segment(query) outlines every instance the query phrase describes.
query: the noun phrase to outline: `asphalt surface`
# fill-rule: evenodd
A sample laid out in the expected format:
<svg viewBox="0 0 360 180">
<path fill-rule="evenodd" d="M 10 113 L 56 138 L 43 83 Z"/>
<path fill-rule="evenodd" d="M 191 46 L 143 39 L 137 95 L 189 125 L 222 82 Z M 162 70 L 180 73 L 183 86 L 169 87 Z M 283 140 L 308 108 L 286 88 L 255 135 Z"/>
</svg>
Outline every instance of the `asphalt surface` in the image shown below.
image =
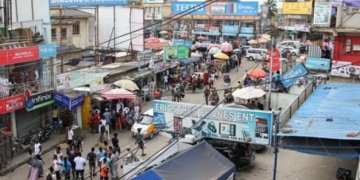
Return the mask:
<svg viewBox="0 0 360 180">
<path fill-rule="evenodd" d="M 324 156 L 317 156 L 304 154 L 293 151 L 283 150 L 281 149 L 278 155 L 277 178 L 279 180 L 336 180 L 336 171 L 338 167 L 352 170 L 352 176 L 355 177 L 358 160 L 346 160 L 326 157 Z M 274 155 L 271 147 L 268 147 L 258 152 L 254 165 L 236 172 L 236 179 L 241 180 L 269 180 L 273 179 Z M 167 144 L 168 136 L 163 134 L 159 134 L 152 139 L 146 142 L 147 147 L 145 159 L 154 154 Z M 232 86 L 236 85 L 237 80 L 242 78 L 245 70 L 249 70 L 257 67 L 260 68 L 260 63 L 250 62 L 246 60 L 243 60 L 238 73 L 231 69 L 230 76 L 233 82 Z M 27 179 L 28 172 L 29 168 L 27 164 L 15 169 L 14 173 L 10 173 L 0 179 L 13 180 L 18 180 Z M 194 93 L 188 91 L 182 102 L 197 104 L 204 104 L 204 98 L 201 92 L 198 91 Z M 127 132 L 119 133 L 120 145 L 123 151 L 128 145 L 135 149 L 135 141 L 129 131 Z M 83 142 L 83 157 L 87 154 L 97 141 L 98 137 L 97 135 L 87 134 Z M 44 168 L 50 167 L 52 161 L 51 161 L 54 151 L 50 151 L 50 152 L 42 156 L 45 162 Z M 152 101 L 148 102 L 142 102 L 142 110 L 144 112 L 152 107 Z M 222 78 L 220 79 L 215 82 L 215 86 L 220 90 L 223 86 Z M 172 100 L 168 93 L 164 93 L 165 97 L 162 100 Z M 59 139 L 52 139 L 49 141 L 56 141 Z M 119 168 L 120 175 L 123 171 Z M 86 169 L 86 173 L 88 176 L 88 169 Z M 65 154 L 65 149 L 61 151 Z M 140 151 L 136 153 L 140 156 Z M 99 179 L 99 175 L 97 177 L 93 179 Z"/>
</svg>

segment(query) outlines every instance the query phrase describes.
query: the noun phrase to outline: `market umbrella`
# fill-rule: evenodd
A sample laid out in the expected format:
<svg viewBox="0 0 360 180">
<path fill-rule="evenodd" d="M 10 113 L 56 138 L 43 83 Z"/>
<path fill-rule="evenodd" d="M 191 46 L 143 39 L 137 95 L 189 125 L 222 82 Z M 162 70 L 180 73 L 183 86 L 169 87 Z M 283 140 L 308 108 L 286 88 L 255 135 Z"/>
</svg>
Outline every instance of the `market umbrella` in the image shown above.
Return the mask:
<svg viewBox="0 0 360 180">
<path fill-rule="evenodd" d="M 213 55 L 214 57 L 214 58 L 222 60 L 228 60 L 229 58 L 229 56 L 223 53 L 217 53 Z"/>
<path fill-rule="evenodd" d="M 265 95 L 266 94 L 263 90 L 259 89 L 255 89 L 254 87 L 245 87 L 247 88 L 238 89 L 232 93 L 232 96 L 237 99 L 243 99 L 247 100 L 250 99 L 259 98 Z"/>
<path fill-rule="evenodd" d="M 256 44 L 259 43 L 255 40 L 249 40 L 248 43 L 251 44 Z"/>
<path fill-rule="evenodd" d="M 196 57 L 194 58 L 198 57 L 201 57 L 201 55 L 197 53 L 191 53 L 191 57 Z"/>
<path fill-rule="evenodd" d="M 122 88 L 125 89 L 132 91 L 139 90 L 138 86 L 132 81 L 127 79 L 122 79 L 124 80 L 120 80 L 113 83 L 113 84 Z"/>
<path fill-rule="evenodd" d="M 135 99 L 136 97 L 137 96 L 133 93 L 127 90 L 123 89 L 114 89 L 110 90 L 101 94 L 101 96 L 109 100 L 116 99 Z"/>
<path fill-rule="evenodd" d="M 265 78 L 266 76 L 266 72 L 264 70 L 260 69 L 253 69 L 255 70 L 251 70 L 246 73 L 248 75 L 255 78 Z"/>
<path fill-rule="evenodd" d="M 233 46 L 231 44 L 227 43 L 223 43 L 220 45 L 220 49 L 224 52 L 229 52 L 233 51 Z"/>
<path fill-rule="evenodd" d="M 212 55 L 211 54 L 221 53 L 221 50 L 219 48 L 215 47 L 214 47 L 210 49 L 208 53 L 208 54 Z"/>
<path fill-rule="evenodd" d="M 163 30 L 158 33 L 160 34 L 168 34 L 168 32 L 164 30 Z"/>
<path fill-rule="evenodd" d="M 207 49 L 209 50 L 213 48 L 213 47 L 220 48 L 220 45 L 218 44 L 211 44 L 209 45 L 208 45 Z"/>
<path fill-rule="evenodd" d="M 208 38 L 205 37 L 200 35 L 200 36 L 197 37 L 198 40 L 204 40 Z"/>
<path fill-rule="evenodd" d="M 258 43 L 261 43 L 259 44 L 263 43 L 267 43 L 269 41 L 267 39 L 263 38 L 259 38 L 258 41 Z"/>
<path fill-rule="evenodd" d="M 188 37 L 187 34 L 184 34 L 180 35 L 180 38 L 187 38 Z"/>
<path fill-rule="evenodd" d="M 147 43 L 157 43 L 161 41 L 159 39 L 154 37 L 151 37 L 145 40 Z"/>
</svg>

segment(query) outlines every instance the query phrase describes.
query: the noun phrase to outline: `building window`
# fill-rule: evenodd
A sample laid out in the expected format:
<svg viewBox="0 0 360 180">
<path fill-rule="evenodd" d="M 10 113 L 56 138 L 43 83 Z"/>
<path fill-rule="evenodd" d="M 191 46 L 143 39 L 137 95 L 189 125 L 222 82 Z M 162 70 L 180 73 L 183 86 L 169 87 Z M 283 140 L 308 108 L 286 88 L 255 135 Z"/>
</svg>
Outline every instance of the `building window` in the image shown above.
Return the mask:
<svg viewBox="0 0 360 180">
<path fill-rule="evenodd" d="M 67 39 L 67 29 L 65 28 L 61 28 L 61 39 Z"/>
<path fill-rule="evenodd" d="M 79 35 L 80 33 L 80 23 L 81 22 L 77 21 L 73 24 L 73 35 Z"/>
<path fill-rule="evenodd" d="M 51 34 L 52 40 L 56 40 L 56 28 L 52 28 L 51 30 Z"/>
</svg>

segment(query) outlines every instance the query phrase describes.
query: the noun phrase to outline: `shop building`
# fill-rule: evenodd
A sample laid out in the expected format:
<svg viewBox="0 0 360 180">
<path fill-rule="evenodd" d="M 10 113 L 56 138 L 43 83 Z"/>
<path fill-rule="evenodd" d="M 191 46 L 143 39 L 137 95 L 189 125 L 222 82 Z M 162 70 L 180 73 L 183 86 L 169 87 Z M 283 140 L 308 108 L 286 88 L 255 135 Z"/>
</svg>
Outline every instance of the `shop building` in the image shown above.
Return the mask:
<svg viewBox="0 0 360 180">
<path fill-rule="evenodd" d="M 178 38 L 187 36 L 190 39 L 196 39 L 196 36 L 202 35 L 203 36 L 207 36 L 209 40 L 213 41 L 222 42 L 226 41 L 230 42 L 239 41 L 242 39 L 250 39 L 260 32 L 256 22 L 259 18 L 258 17 L 259 8 L 258 7 L 258 2 L 216 2 L 206 6 L 205 1 L 200 1 L 196 2 L 172 2 L 172 13 L 174 18 L 180 18 L 174 24 L 174 29 L 177 30 L 174 36 Z"/>
<path fill-rule="evenodd" d="M 170 1 L 164 0 L 144 0 L 142 6 L 144 9 L 144 27 L 150 27 L 146 29 L 145 34 L 150 37 L 160 37 L 159 32 L 163 30 L 170 32 L 172 28 L 168 28 L 171 26 L 167 25 L 162 25 L 162 22 L 169 18 L 171 14 L 171 5 Z M 168 36 L 171 34 L 163 34 L 161 36 Z"/>
<path fill-rule="evenodd" d="M 311 24 L 311 22 L 313 18 L 313 0 L 307 0 L 299 2 L 295 2 L 292 0 L 284 0 L 281 14 L 278 19 L 279 23 L 278 27 L 283 39 L 301 40 L 299 41 L 304 42 L 307 40 L 307 36 L 309 35 Z"/>
</svg>

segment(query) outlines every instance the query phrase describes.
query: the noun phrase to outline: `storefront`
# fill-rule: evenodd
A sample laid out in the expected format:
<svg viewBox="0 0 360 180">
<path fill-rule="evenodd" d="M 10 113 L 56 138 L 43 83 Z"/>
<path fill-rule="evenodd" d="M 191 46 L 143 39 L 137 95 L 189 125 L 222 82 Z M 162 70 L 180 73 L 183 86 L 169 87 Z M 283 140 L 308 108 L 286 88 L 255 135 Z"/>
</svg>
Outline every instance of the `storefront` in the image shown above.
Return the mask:
<svg viewBox="0 0 360 180">
<path fill-rule="evenodd" d="M 81 109 L 81 105 L 83 104 L 85 95 L 83 94 L 78 94 L 74 92 L 73 94 L 68 94 L 60 92 L 54 92 L 54 100 L 55 104 L 59 105 L 58 110 L 58 112 L 64 112 L 71 113 L 70 116 L 73 117 L 73 123 L 71 124 L 79 126 L 81 129 L 83 123 L 81 118 L 81 114 L 82 110 Z"/>
<path fill-rule="evenodd" d="M 249 40 L 254 38 L 254 27 L 241 27 L 240 30 L 240 32 L 238 36 L 242 39 L 240 39 L 242 45 L 246 45 L 246 42 Z"/>
<path fill-rule="evenodd" d="M 234 42 L 239 31 L 239 29 L 238 25 L 224 25 L 223 24 L 222 29 L 223 42 Z"/>
<path fill-rule="evenodd" d="M 35 94 L 31 94 L 31 93 L 28 89 L 25 93 L 25 109 L 20 109 L 15 112 L 16 122 L 16 133 L 17 137 L 25 137 L 30 133 L 29 130 L 35 130 L 39 128 L 44 127 L 52 122 L 51 117 L 52 119 L 52 105 L 54 102 L 54 94 L 53 90 L 51 90 Z"/>
</svg>

